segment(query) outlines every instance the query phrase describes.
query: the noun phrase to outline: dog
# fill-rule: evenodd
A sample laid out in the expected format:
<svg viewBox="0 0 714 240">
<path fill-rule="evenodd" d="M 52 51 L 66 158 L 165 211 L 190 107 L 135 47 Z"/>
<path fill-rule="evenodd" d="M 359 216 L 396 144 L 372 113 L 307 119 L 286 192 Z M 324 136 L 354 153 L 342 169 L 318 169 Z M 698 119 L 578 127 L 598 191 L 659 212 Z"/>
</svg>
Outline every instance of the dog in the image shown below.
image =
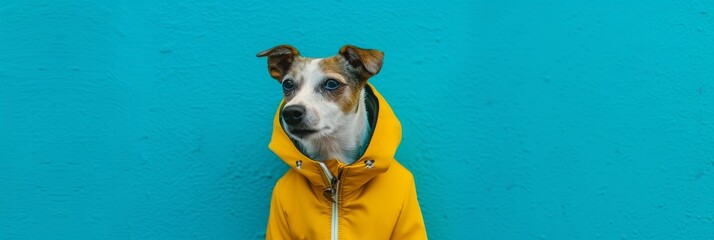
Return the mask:
<svg viewBox="0 0 714 240">
<path fill-rule="evenodd" d="M 273 190 L 266 239 L 338 239 L 342 237 L 353 239 L 426 239 L 426 232 L 416 194 L 416 189 L 412 174 L 393 158 L 401 138 L 401 127 L 395 115 L 385 100 L 367 80 L 380 72 L 383 64 L 384 53 L 378 50 L 360 48 L 352 45 L 344 45 L 335 56 L 323 58 L 312 58 L 302 57 L 297 49 L 289 45 L 280 45 L 257 54 L 258 57 L 268 57 L 268 69 L 270 76 L 279 82 L 284 97 L 274 119 L 273 135 L 269 147 L 291 168 L 276 184 Z"/>
</svg>

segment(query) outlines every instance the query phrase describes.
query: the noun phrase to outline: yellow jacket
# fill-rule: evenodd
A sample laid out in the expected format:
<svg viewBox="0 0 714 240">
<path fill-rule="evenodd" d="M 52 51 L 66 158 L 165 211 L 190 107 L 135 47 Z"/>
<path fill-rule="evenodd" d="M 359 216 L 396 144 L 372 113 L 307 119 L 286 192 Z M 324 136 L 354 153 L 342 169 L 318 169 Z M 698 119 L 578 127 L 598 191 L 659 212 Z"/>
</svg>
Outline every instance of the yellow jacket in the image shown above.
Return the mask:
<svg viewBox="0 0 714 240">
<path fill-rule="evenodd" d="M 300 152 L 282 129 L 279 118 L 280 107 L 276 113 L 270 149 L 291 167 L 276 184 L 273 190 L 266 239 L 341 239 L 370 240 L 393 239 L 427 239 L 426 232 L 417 198 L 415 185 L 412 174 L 394 159 L 394 155 L 401 139 L 401 126 L 388 104 L 369 83 L 366 88 L 372 101 L 376 106 L 376 122 L 369 144 L 362 157 L 348 166 L 337 160 L 328 160 L 323 163 L 310 159 Z"/>
</svg>

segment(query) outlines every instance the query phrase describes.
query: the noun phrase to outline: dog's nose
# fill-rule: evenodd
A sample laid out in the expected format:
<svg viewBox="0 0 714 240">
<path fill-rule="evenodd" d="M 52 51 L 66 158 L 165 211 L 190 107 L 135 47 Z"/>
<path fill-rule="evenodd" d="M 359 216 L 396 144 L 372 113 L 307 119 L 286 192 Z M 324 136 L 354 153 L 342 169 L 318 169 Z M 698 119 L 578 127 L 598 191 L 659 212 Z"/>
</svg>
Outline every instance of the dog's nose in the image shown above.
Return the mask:
<svg viewBox="0 0 714 240">
<path fill-rule="evenodd" d="M 282 112 L 283 119 L 290 125 L 295 125 L 301 122 L 305 113 L 305 109 L 303 106 L 299 105 L 292 105 L 284 108 Z"/>
</svg>

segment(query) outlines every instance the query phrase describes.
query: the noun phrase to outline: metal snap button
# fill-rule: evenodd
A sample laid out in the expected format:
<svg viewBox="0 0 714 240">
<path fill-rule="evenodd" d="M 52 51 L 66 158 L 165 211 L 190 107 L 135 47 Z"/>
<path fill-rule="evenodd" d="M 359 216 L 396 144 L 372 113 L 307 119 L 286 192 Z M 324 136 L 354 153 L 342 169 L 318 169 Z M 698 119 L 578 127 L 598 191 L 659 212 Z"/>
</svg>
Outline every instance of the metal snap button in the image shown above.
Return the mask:
<svg viewBox="0 0 714 240">
<path fill-rule="evenodd" d="M 372 159 L 368 159 L 370 160 L 365 160 L 364 163 L 365 163 L 365 167 L 369 169 L 374 167 L 374 162 L 376 162 Z"/>
</svg>

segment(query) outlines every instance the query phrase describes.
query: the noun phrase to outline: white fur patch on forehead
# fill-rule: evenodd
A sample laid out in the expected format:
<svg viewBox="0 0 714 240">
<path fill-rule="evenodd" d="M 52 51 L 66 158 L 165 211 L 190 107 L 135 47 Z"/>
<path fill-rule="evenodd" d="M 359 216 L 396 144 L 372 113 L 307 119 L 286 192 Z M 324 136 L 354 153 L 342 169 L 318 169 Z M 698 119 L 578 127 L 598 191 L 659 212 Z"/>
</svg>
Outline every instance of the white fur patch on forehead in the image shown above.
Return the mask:
<svg viewBox="0 0 714 240">
<path fill-rule="evenodd" d="M 305 81 L 310 81 L 317 78 L 319 81 L 319 77 L 324 77 L 324 73 L 320 66 L 323 58 L 312 59 L 308 58 L 302 58 L 296 62 L 290 72 L 285 76 L 281 82 L 287 79 L 291 79 L 297 82 L 301 83 Z"/>
<path fill-rule="evenodd" d="M 312 59 L 302 72 L 302 75 L 304 82 L 311 86 L 316 86 L 317 82 L 321 81 L 324 74 L 322 71 L 320 67 L 320 63 L 323 59 L 321 58 L 317 58 L 319 59 Z"/>
<path fill-rule="evenodd" d="M 302 69 L 296 69 L 295 77 L 297 81 L 300 86 L 294 96 L 289 103 L 298 104 L 311 104 L 315 102 L 318 96 L 315 92 L 315 87 L 320 84 L 324 77 L 324 73 L 320 67 L 320 62 L 322 61 L 322 57 L 318 59 L 311 59 L 303 65 L 301 65 Z"/>
</svg>

